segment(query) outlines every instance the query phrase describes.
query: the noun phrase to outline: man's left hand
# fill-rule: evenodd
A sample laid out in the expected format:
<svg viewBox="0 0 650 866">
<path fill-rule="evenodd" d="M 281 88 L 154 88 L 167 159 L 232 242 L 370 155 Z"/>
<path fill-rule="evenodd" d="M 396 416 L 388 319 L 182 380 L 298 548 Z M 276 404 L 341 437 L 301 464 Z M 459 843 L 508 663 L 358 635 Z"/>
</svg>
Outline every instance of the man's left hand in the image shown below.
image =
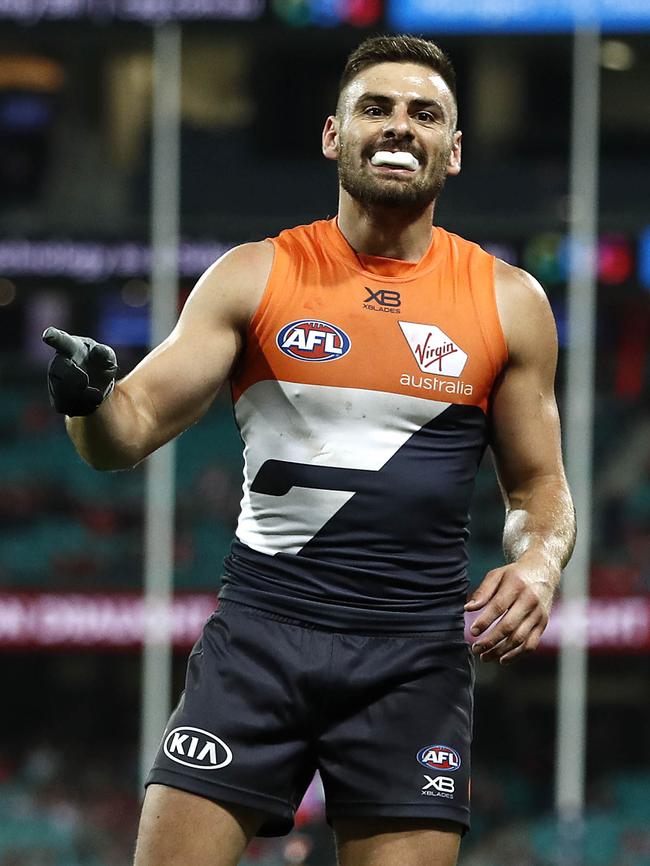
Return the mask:
<svg viewBox="0 0 650 866">
<path fill-rule="evenodd" d="M 473 636 L 480 636 L 472 646 L 472 652 L 484 662 L 497 661 L 507 665 L 519 656 L 535 651 L 548 621 L 557 581 L 552 580 L 545 569 L 516 562 L 489 571 L 464 608 L 466 612 L 482 611 L 476 618 L 470 630 Z"/>
</svg>

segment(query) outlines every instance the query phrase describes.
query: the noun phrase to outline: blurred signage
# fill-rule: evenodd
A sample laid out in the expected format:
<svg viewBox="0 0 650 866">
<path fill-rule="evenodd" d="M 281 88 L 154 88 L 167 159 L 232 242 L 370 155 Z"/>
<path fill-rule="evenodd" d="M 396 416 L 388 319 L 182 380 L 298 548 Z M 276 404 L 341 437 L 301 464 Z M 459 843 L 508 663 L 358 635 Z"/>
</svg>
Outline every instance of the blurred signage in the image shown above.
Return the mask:
<svg viewBox="0 0 650 866">
<path fill-rule="evenodd" d="M 0 278 L 28 276 L 67 278 L 84 282 L 149 275 L 151 268 L 151 253 L 148 245 L 137 242 L 108 242 L 73 240 L 32 240 L 25 238 L 0 238 Z M 568 278 L 568 237 L 562 233 L 546 232 L 529 237 L 524 243 L 479 241 L 484 249 L 512 264 L 522 266 L 548 287 L 564 284 Z M 639 281 L 644 288 L 650 289 L 650 228 L 640 234 L 638 249 L 638 264 L 635 260 L 635 242 L 622 236 L 602 235 L 598 242 L 598 280 L 604 285 L 618 286 L 633 280 L 637 268 Z M 234 245 L 216 241 L 182 240 L 179 251 L 180 276 L 188 278 L 197 277 Z"/>
<path fill-rule="evenodd" d="M 151 270 L 151 251 L 149 245 L 133 242 L 111 243 L 60 240 L 36 241 L 25 239 L 0 239 L 0 276 L 23 276 L 60 277 L 89 282 L 116 277 L 126 277 L 149 274 Z M 229 249 L 232 245 L 216 242 L 182 241 L 179 251 L 179 272 L 181 277 L 194 277 L 199 275 Z"/>
<path fill-rule="evenodd" d="M 584 614 L 580 605 L 557 603 L 554 607 L 547 627 L 542 637 L 541 648 L 554 649 L 559 647 L 565 628 L 570 638 L 586 629 L 587 642 L 590 649 L 608 652 L 625 652 L 650 651 L 650 598 L 642 596 L 612 599 L 601 598 L 589 600 Z"/>
<path fill-rule="evenodd" d="M 149 23 L 156 23 L 172 20 L 253 20 L 259 18 L 265 10 L 265 0 L 0 0 L 0 18 L 8 18 L 31 24 L 47 21 L 56 21 L 89 18 L 99 20 L 109 20 L 113 19 Z"/>
<path fill-rule="evenodd" d="M 0 647 L 52 648 L 83 647 L 120 649 L 140 647 L 148 614 L 142 596 L 127 593 L 105 594 L 1 593 L 0 598 Z M 174 647 L 189 648 L 197 639 L 205 621 L 216 607 L 216 594 L 180 594 L 174 597 L 169 626 Z M 153 611 L 153 627 L 159 626 L 162 631 L 165 625 L 160 612 Z"/>
<path fill-rule="evenodd" d="M 272 0 L 271 7 L 279 19 L 293 26 L 313 25 L 318 26 L 335 26 L 345 24 L 360 27 L 367 27 L 378 24 L 382 15 L 382 0 Z"/>
<path fill-rule="evenodd" d="M 0 19 L 12 19 L 29 24 L 47 21 L 64 21 L 84 18 L 99 21 L 121 20 L 153 24 L 171 20 L 219 20 L 250 21 L 258 19 L 268 11 L 277 20 L 293 26 L 329 26 L 348 25 L 359 27 L 377 26 L 382 20 L 384 0 L 0 0 Z"/>
<path fill-rule="evenodd" d="M 523 267 L 531 273 L 545 285 L 550 286 L 565 282 L 568 274 L 568 259 L 567 240 L 566 236 L 559 233 L 546 232 L 531 237 L 525 245 L 523 252 Z"/>
<path fill-rule="evenodd" d="M 77 593 L 0 593 L 0 648 L 62 649 L 71 648 L 116 649 L 136 649 L 141 646 L 147 617 L 152 616 L 152 625 L 164 632 L 167 624 L 159 611 L 147 612 L 142 596 L 132 593 L 81 594 Z M 589 600 L 585 618 L 580 609 L 558 603 L 554 606 L 550 621 L 540 644 L 540 650 L 555 650 L 559 645 L 563 629 L 567 627 L 570 635 L 579 633 L 585 625 L 590 650 L 615 653 L 650 652 L 650 597 L 641 596 L 611 599 L 601 598 Z M 216 607 L 216 595 L 204 593 L 189 593 L 174 596 L 169 626 L 174 646 L 180 649 L 190 647 L 198 637 L 205 621 Z M 473 617 L 466 620 L 468 629 Z"/>
<path fill-rule="evenodd" d="M 565 283 L 569 275 L 569 236 L 560 233 L 546 232 L 531 237 L 524 245 L 522 259 L 523 267 L 535 276 L 544 286 L 552 286 Z M 630 240 L 621 236 L 605 235 L 598 238 L 597 257 L 597 280 L 604 285 L 616 286 L 624 284 L 633 278 L 635 265 L 633 245 Z M 642 259 L 640 255 L 639 262 L 639 277 L 642 281 Z"/>
<path fill-rule="evenodd" d="M 456 0 L 452 4 L 446 0 L 389 0 L 387 7 L 387 22 L 393 30 L 410 31 L 425 30 L 431 32 L 564 32 L 572 30 L 577 26 L 598 24 L 603 30 L 630 31 L 650 30 L 650 2 L 646 0 Z"/>
<path fill-rule="evenodd" d="M 605 285 L 620 285 L 625 283 L 633 276 L 634 262 L 632 247 L 628 240 L 619 236 L 605 236 L 600 239 L 598 246 L 598 279 Z"/>
</svg>

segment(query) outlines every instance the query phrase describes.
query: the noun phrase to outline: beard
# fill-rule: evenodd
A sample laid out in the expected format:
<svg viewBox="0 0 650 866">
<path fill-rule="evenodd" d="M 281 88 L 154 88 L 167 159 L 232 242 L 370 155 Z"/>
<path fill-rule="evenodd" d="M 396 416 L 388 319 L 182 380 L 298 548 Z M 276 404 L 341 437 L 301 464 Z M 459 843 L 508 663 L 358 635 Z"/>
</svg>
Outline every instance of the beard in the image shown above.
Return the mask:
<svg viewBox="0 0 650 866">
<path fill-rule="evenodd" d="M 421 168 L 411 177 L 400 177 L 380 176 L 373 174 L 368 161 L 377 150 L 389 149 L 386 147 L 371 145 L 362 152 L 360 168 L 355 162 L 346 145 L 341 140 L 338 161 L 338 171 L 339 181 L 343 189 L 363 206 L 380 206 L 417 211 L 425 210 L 440 195 L 447 177 L 447 167 L 451 149 L 436 154 L 427 164 L 424 160 L 424 155 L 414 151 L 404 144 L 399 148 L 410 151 L 419 159 Z M 400 144 L 393 140 L 390 145 Z"/>
</svg>

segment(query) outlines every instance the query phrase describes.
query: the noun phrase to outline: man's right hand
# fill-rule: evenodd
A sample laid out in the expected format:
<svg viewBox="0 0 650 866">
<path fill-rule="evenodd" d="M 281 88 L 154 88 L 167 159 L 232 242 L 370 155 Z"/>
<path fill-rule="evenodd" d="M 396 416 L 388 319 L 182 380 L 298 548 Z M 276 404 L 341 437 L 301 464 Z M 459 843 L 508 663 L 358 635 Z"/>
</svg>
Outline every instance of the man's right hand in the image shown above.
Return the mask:
<svg viewBox="0 0 650 866">
<path fill-rule="evenodd" d="M 48 327 L 43 334 L 43 341 L 57 351 L 48 368 L 48 389 L 51 406 L 58 412 L 70 416 L 86 416 L 95 411 L 113 389 L 117 373 L 117 365 L 115 352 L 111 347 L 97 342 L 87 337 L 74 336 L 53 327 Z"/>
</svg>

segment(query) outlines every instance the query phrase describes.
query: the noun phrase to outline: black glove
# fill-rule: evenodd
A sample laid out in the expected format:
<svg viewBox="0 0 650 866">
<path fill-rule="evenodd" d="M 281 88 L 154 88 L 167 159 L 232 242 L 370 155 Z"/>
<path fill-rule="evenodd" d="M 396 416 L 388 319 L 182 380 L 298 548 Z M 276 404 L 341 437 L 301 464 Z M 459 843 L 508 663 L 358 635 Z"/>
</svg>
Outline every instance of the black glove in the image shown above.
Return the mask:
<svg viewBox="0 0 650 866">
<path fill-rule="evenodd" d="M 57 351 L 48 367 L 48 389 L 51 406 L 58 412 L 70 416 L 85 416 L 91 414 L 113 390 L 117 372 L 116 354 L 112 348 L 87 337 L 74 336 L 53 327 L 48 327 L 43 334 L 43 341 Z"/>
</svg>

